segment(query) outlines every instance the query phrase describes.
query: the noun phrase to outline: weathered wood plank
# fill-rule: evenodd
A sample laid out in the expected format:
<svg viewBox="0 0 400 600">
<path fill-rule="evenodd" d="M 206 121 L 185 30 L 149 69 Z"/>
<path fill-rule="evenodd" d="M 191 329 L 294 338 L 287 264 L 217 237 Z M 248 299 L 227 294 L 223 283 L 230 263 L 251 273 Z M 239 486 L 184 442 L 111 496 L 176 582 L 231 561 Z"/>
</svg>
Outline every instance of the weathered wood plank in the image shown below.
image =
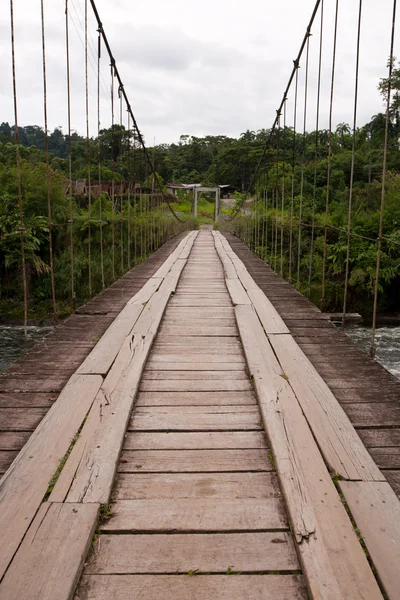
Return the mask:
<svg viewBox="0 0 400 600">
<path fill-rule="evenodd" d="M 357 432 L 363 442 L 367 448 L 388 447 L 393 447 L 400 446 L 400 429 L 392 429 L 359 429 Z"/>
<path fill-rule="evenodd" d="M 282 368 L 285 373 L 325 458 L 331 470 L 345 479 L 382 481 L 383 477 L 363 445 L 344 411 L 324 381 L 290 335 L 269 335 L 269 339 Z"/>
<path fill-rule="evenodd" d="M 46 393 L 28 393 L 19 392 L 15 393 L 0 393 L 0 408 L 40 408 L 44 407 L 48 409 L 54 404 L 58 394 Z"/>
<path fill-rule="evenodd" d="M 114 500 L 149 499 L 208 498 L 219 499 L 250 498 L 268 498 L 273 497 L 277 498 L 281 496 L 276 472 L 238 472 L 218 473 L 138 473 L 132 474 L 120 473 L 116 481 L 113 496 Z"/>
<path fill-rule="evenodd" d="M 118 468 L 119 473 L 152 472 L 207 472 L 272 471 L 272 466 L 267 453 L 265 449 L 248 449 L 244 450 L 194 450 L 176 451 L 172 450 L 154 451 L 141 450 L 133 451 L 123 451 Z"/>
<path fill-rule="evenodd" d="M 399 597 L 400 583 L 400 501 L 388 483 L 384 482 L 350 482 L 340 481 L 339 484 L 353 517 L 362 536 L 377 572 L 379 578 L 389 598 L 394 599 Z"/>
<path fill-rule="evenodd" d="M 400 469 L 400 448 L 398 445 L 397 447 L 375 448 L 370 448 L 371 455 L 376 462 L 379 467 L 383 469 Z"/>
<path fill-rule="evenodd" d="M 400 405 L 393 402 L 388 403 L 382 402 L 374 402 L 370 403 L 365 402 L 361 403 L 349 403 L 343 404 L 343 408 L 355 427 L 395 427 L 399 425 L 400 421 Z M 376 395 L 379 395 L 378 390 Z"/>
<path fill-rule="evenodd" d="M 231 405 L 255 405 L 257 402 L 254 392 L 250 391 L 236 392 L 225 392 L 214 392 L 211 394 L 207 392 L 140 392 L 137 401 L 137 406 L 185 406 L 189 405 L 200 406 L 209 406 L 214 405 L 218 406 Z"/>
<path fill-rule="evenodd" d="M 9 600 L 13 599 L 26 600 L 68 600 L 72 598 L 96 527 L 100 506 L 93 504 L 60 504 L 44 503 L 28 531 L 0 586 L 0 600 Z"/>
<path fill-rule="evenodd" d="M 44 407 L 42 408 L 0 408 L 0 431 L 31 431 L 35 429 L 49 409 Z"/>
<path fill-rule="evenodd" d="M 84 426 L 80 438 L 74 448 L 61 475 L 58 480 L 51 497 L 52 501 L 87 502 L 108 503 L 119 457 L 133 402 L 137 392 L 144 367 L 171 293 L 170 288 L 166 291 L 159 289 L 146 305 L 117 356 L 111 369 L 103 383 L 100 392 Z"/>
<path fill-rule="evenodd" d="M 150 370 L 146 370 L 143 375 L 142 381 L 160 380 L 164 381 L 169 380 L 174 380 L 178 379 L 182 382 L 188 380 L 192 382 L 198 380 L 203 381 L 205 378 L 208 382 L 215 381 L 225 380 L 228 379 L 234 381 L 238 380 L 240 381 L 248 379 L 244 370 L 233 370 L 228 372 L 223 370 L 201 371 L 178 370 L 180 369 L 172 371 L 164 370 L 160 371 Z"/>
<path fill-rule="evenodd" d="M 225 573 L 229 567 L 236 572 L 262 572 L 274 570 L 295 570 L 299 568 L 297 557 L 290 536 L 286 533 L 277 532 L 267 533 L 209 534 L 143 535 L 125 535 L 121 536 L 101 535 L 94 545 L 102 549 L 94 553 L 86 569 L 86 574 L 169 573 L 187 573 L 191 569 L 209 573 Z"/>
<path fill-rule="evenodd" d="M 191 381 L 183 381 L 178 379 L 176 380 L 147 380 L 142 382 L 140 386 L 140 391 L 165 391 L 188 392 L 193 391 L 197 392 L 206 391 L 212 392 L 223 391 L 251 391 L 252 387 L 250 381 L 245 379 L 241 380 L 227 381 L 220 380 L 210 381 L 199 380 Z"/>
<path fill-rule="evenodd" d="M 212 336 L 223 337 L 230 336 L 237 337 L 237 331 L 235 326 L 219 326 L 217 323 L 214 325 L 206 321 L 201 328 L 201 329 L 195 326 L 173 325 L 163 324 L 160 329 L 160 334 L 168 336 L 199 336 L 197 337 Z"/>
<path fill-rule="evenodd" d="M 184 368 L 186 369 L 186 363 L 193 364 L 198 364 L 200 357 L 194 357 L 192 353 L 183 352 L 178 353 L 171 349 L 168 353 L 155 349 L 151 353 L 149 360 L 146 365 L 146 369 L 156 364 L 162 365 L 160 369 L 165 368 L 162 366 L 171 363 L 181 365 L 185 364 Z M 245 365 L 245 361 L 242 354 L 239 350 L 235 353 L 217 354 L 218 353 L 212 354 L 207 353 L 204 359 L 208 365 L 223 364 L 236 365 L 236 369 L 238 369 L 238 364 Z"/>
<path fill-rule="evenodd" d="M 138 303 L 127 306 L 111 325 L 97 344 L 79 368 L 77 373 L 88 374 L 93 374 L 95 373 L 103 375 L 107 374 L 121 347 L 125 339 L 131 331 L 143 310 L 143 304 Z"/>
<path fill-rule="evenodd" d="M 136 431 L 204 431 L 217 430 L 224 431 L 247 430 L 256 430 L 261 429 L 260 418 L 258 414 L 253 412 L 232 414 L 223 413 L 219 414 L 206 413 L 200 414 L 186 414 L 183 412 L 180 414 L 141 414 L 135 412 L 132 417 L 129 424 L 129 430 Z"/>
<path fill-rule="evenodd" d="M 80 600 L 125 600 L 129 598 L 139 598 L 143 600 L 153 600 L 158 597 L 167 600 L 214 600 L 242 600 L 246 598 L 253 600 L 306 600 L 308 597 L 302 577 L 297 575 L 242 575 L 238 577 L 233 577 L 226 575 L 210 575 L 206 577 L 195 577 L 187 575 L 176 576 L 172 575 L 117 575 L 101 576 L 92 575 L 83 578 L 79 593 Z"/>
<path fill-rule="evenodd" d="M 0 432 L 0 450 L 8 450 L 12 451 L 17 450 L 19 451 L 22 447 L 28 440 L 32 432 L 19 432 L 11 431 L 9 432 Z"/>
<path fill-rule="evenodd" d="M 251 300 L 243 287 L 239 279 L 227 279 L 226 283 L 233 305 L 244 304 L 251 304 Z"/>
<path fill-rule="evenodd" d="M 213 449 L 243 449 L 266 448 L 266 442 L 264 433 L 255 431 L 223 432 L 219 431 L 217 432 L 167 433 L 158 432 L 156 433 L 142 433 L 138 432 L 134 433 L 128 432 L 125 438 L 124 447 L 125 450 L 177 450 L 200 449 L 206 450 Z"/>
<path fill-rule="evenodd" d="M 46 492 L 50 481 L 83 421 L 102 383 L 101 375 L 74 375 L 62 392 L 57 401 L 43 419 L 1 481 L 0 486 L 0 529 L 3 533 L 0 537 L 0 574 L 3 574 L 37 511 Z"/>
<path fill-rule="evenodd" d="M 247 292 L 262 324 L 267 334 L 285 334 L 289 333 L 288 328 L 272 304 L 265 295 L 263 291 L 257 287 L 253 287 L 247 291 Z"/>
<path fill-rule="evenodd" d="M 147 372 L 151 371 L 162 372 L 168 371 L 173 372 L 191 371 L 189 372 L 197 371 L 204 372 L 205 377 L 207 372 L 214 371 L 219 371 L 223 372 L 232 371 L 236 372 L 240 366 L 245 367 L 244 361 L 232 362 L 201 362 L 195 363 L 174 361 L 169 363 L 156 360 L 151 360 L 146 365 Z M 208 361 L 208 356 L 203 357 Z"/>
<path fill-rule="evenodd" d="M 274 530 L 284 530 L 289 528 L 282 500 L 277 498 L 245 499 L 223 500 L 217 503 L 212 499 L 177 499 L 167 503 L 163 500 L 135 500 L 119 501 L 113 505 L 111 518 L 101 526 L 101 531 L 110 533 L 119 531 L 130 532 L 154 533 L 169 532 L 228 532 Z"/>
<path fill-rule="evenodd" d="M 282 490 L 285 495 L 294 533 L 311 593 L 315 598 L 357 600 L 361 597 L 382 600 L 381 593 L 328 472 L 298 402 L 286 379 L 252 307 L 239 305 L 235 309 L 239 328 L 249 366 L 258 394 L 261 412 L 272 445 L 276 467 L 281 479 Z"/>
</svg>

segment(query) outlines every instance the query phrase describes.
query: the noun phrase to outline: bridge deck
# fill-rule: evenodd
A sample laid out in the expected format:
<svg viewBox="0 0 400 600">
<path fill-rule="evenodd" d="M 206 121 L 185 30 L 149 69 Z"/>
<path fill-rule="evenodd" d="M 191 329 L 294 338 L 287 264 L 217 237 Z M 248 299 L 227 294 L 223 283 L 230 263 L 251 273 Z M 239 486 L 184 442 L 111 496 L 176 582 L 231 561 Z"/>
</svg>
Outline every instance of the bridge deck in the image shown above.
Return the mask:
<svg viewBox="0 0 400 600">
<path fill-rule="evenodd" d="M 0 567 L 5 577 L 0 585 L 0 600 L 14 598 L 63 600 L 73 598 L 76 584 L 86 563 L 76 596 L 81 600 L 137 598 L 230 598 L 279 599 L 322 598 L 340 600 L 384 598 L 342 500 L 346 501 L 363 536 L 375 569 L 390 599 L 399 598 L 400 503 L 361 441 L 334 396 L 296 344 L 281 318 L 221 234 L 204 231 L 189 235 L 124 309 L 75 375 L 3 479 L 0 488 L 0 527 L 6 534 L 0 542 Z M 80 434 L 64 459 L 56 482 L 45 495 L 50 477 L 80 427 Z"/>
</svg>

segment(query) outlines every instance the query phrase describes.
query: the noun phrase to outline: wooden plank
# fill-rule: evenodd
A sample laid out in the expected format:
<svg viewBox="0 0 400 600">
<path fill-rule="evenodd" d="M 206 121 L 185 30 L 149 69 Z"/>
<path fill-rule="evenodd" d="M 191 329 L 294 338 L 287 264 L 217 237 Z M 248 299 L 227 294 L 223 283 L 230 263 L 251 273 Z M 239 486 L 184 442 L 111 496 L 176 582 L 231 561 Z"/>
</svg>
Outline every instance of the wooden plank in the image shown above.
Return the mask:
<svg viewBox="0 0 400 600">
<path fill-rule="evenodd" d="M 257 287 L 248 290 L 248 294 L 262 324 L 264 329 L 267 334 L 286 334 L 290 332 L 281 317 L 272 304 L 265 295 L 263 291 Z"/>
<path fill-rule="evenodd" d="M 222 299 L 218 299 L 213 297 L 192 298 L 190 295 L 185 298 L 180 298 L 176 297 L 171 300 L 170 304 L 171 306 L 188 307 L 199 307 L 212 306 L 219 307 L 223 306 L 232 307 L 230 299 L 226 298 Z"/>
<path fill-rule="evenodd" d="M 131 331 L 143 310 L 143 304 L 134 304 L 129 306 L 129 316 L 122 316 L 122 312 L 107 330 L 103 336 L 79 368 L 77 372 L 83 374 L 97 374 L 106 375 L 115 359 L 124 341 Z"/>
<path fill-rule="evenodd" d="M 241 380 L 227 381 L 220 380 L 210 381 L 199 380 L 191 381 L 183 381 L 178 379 L 176 380 L 151 380 L 143 381 L 140 386 L 140 391 L 159 391 L 168 392 L 166 391 L 187 392 L 193 391 L 197 392 L 206 391 L 212 392 L 223 391 L 251 391 L 252 387 L 250 381 L 245 379 Z"/>
<path fill-rule="evenodd" d="M 254 392 L 248 391 L 242 392 L 214 392 L 210 394 L 207 392 L 139 392 L 136 406 L 180 406 L 195 405 L 199 406 L 224 405 L 255 405 L 257 402 Z"/>
<path fill-rule="evenodd" d="M 161 277 L 154 277 L 154 276 L 149 279 L 139 291 L 127 302 L 127 306 L 134 304 L 141 305 L 147 303 L 155 292 L 156 292 L 164 279 Z"/>
<path fill-rule="evenodd" d="M 0 408 L 0 431 L 31 431 L 35 429 L 49 409 L 45 408 Z"/>
<path fill-rule="evenodd" d="M 166 346 L 181 347 L 188 351 L 200 348 L 203 352 L 206 347 L 208 353 L 216 353 L 221 352 L 221 350 L 228 352 L 228 349 L 233 349 L 236 353 L 239 349 L 242 354 L 241 346 L 237 335 L 236 338 L 226 337 L 215 339 L 206 336 L 202 337 L 187 336 L 183 336 L 178 340 L 169 336 L 159 334 L 154 347 L 156 349 L 160 347 Z"/>
<path fill-rule="evenodd" d="M 209 406 L 191 406 L 162 406 L 140 407 L 136 407 L 135 414 L 140 415 L 144 414 L 151 415 L 193 415 L 218 414 L 235 415 L 243 413 L 248 414 L 253 414 L 259 416 L 259 410 L 257 405 L 251 406 L 229 406 L 231 405 L 217 406 L 213 405 Z"/>
<path fill-rule="evenodd" d="M 0 408 L 39 408 L 44 407 L 48 409 L 52 406 L 57 398 L 58 394 L 46 393 L 29 393 L 18 392 L 14 393 L 0 393 Z"/>
<path fill-rule="evenodd" d="M 143 600 L 153 600 L 158 597 L 167 600 L 213 600 L 242 600 L 246 598 L 253 600 L 306 600 L 308 597 L 302 577 L 297 575 L 242 575 L 238 577 L 232 577 L 228 575 L 210 575 L 206 577 L 195 577 L 188 575 L 155 575 L 108 575 L 91 575 L 83 578 L 79 591 L 80 600 L 125 600 L 129 598 L 139 598 Z"/>
<path fill-rule="evenodd" d="M 251 300 L 243 287 L 239 279 L 227 279 L 226 283 L 233 305 L 246 304 L 251 304 Z"/>
<path fill-rule="evenodd" d="M 123 451 L 118 468 L 119 473 L 152 472 L 208 472 L 271 471 L 272 467 L 266 449 L 247 449 L 245 450 L 194 450 L 176 451 L 172 450 L 154 451 L 141 450 L 133 451 Z"/>
<path fill-rule="evenodd" d="M 141 414 L 135 412 L 130 421 L 128 430 L 135 431 L 204 431 L 219 430 L 224 431 L 247 430 L 257 430 L 261 428 L 261 424 L 259 415 L 253 412 L 232 414 L 227 413 L 217 414 L 208 413 L 191 415 L 183 413 L 179 414 L 165 414 L 158 415 L 149 413 Z"/>
<path fill-rule="evenodd" d="M 8 469 L 17 456 L 19 451 L 15 450 L 3 450 L 1 451 L 0 452 L 0 474 L 4 474 Z"/>
<path fill-rule="evenodd" d="M 384 482 L 350 482 L 340 481 L 339 484 L 354 519 L 360 531 L 380 580 L 389 598 L 394 600 L 399 597 L 400 585 L 400 501 L 388 483 Z"/>
<path fill-rule="evenodd" d="M 365 402 L 361 403 L 349 403 L 343 404 L 343 408 L 355 427 L 395 427 L 399 425 L 400 421 L 400 405 L 393 402 L 372 402 L 370 403 Z M 377 399 L 379 396 L 379 390 L 377 390 Z"/>
<path fill-rule="evenodd" d="M 312 430 L 325 459 L 332 471 L 345 479 L 382 481 L 383 477 L 360 440 L 346 414 L 324 381 L 290 335 L 270 335 L 269 339 L 282 368 Z"/>
<path fill-rule="evenodd" d="M 245 499 L 223 500 L 217 503 L 212 499 L 177 499 L 167 503 L 163 500 L 135 500 L 119 501 L 113 505 L 111 518 L 101 526 L 101 531 L 110 533 L 119 531 L 130 532 L 154 533 L 197 532 L 228 532 L 278 530 L 288 529 L 288 524 L 282 500 L 277 498 Z"/>
<path fill-rule="evenodd" d="M 22 447 L 28 440 L 32 432 L 19 432 L 11 431 L 9 432 L 0 432 L 0 450 L 11 450 L 9 451 L 17 450 L 19 451 Z"/>
<path fill-rule="evenodd" d="M 209 336 L 224 337 L 228 336 L 237 337 L 237 330 L 235 326 L 229 327 L 230 326 L 222 327 L 217 324 L 213 325 L 207 321 L 201 328 L 194 326 L 176 326 L 162 325 L 160 329 L 160 334 L 170 336 L 196 336 L 200 337 Z"/>
<path fill-rule="evenodd" d="M 176 361 L 170 363 L 159 361 L 154 359 L 146 363 L 146 371 L 166 371 L 175 372 L 179 370 L 180 372 L 185 371 L 198 371 L 202 372 L 219 371 L 235 371 L 242 366 L 244 370 L 245 365 L 244 361 L 234 362 L 230 363 L 226 362 L 225 363 L 219 362 L 202 362 L 194 363 L 184 362 L 180 363 Z M 207 361 L 208 361 L 208 357 L 204 357 Z M 170 358 L 169 356 L 164 358 Z"/>
<path fill-rule="evenodd" d="M 14 598 L 21 600 L 68 600 L 72 598 L 96 527 L 100 506 L 93 504 L 60 504 L 44 503 L 28 531 L 0 586 L 0 600 L 10 600 Z"/>
<path fill-rule="evenodd" d="M 47 490 L 50 481 L 83 421 L 103 381 L 99 375 L 74 375 L 65 387 L 57 401 L 43 419 L 1 481 L 0 486 L 0 529 L 3 533 L 0 537 L 0 576 L 3 574 L 37 511 Z"/>
<path fill-rule="evenodd" d="M 283 532 L 216 534 L 137 535 L 114 536 L 110 535 L 100 535 L 94 546 L 101 548 L 101 552 L 95 551 L 86 568 L 86 574 L 181 573 L 186 574 L 192 569 L 207 573 L 225 573 L 229 567 L 236 572 L 262 572 L 274 570 L 295 570 L 299 568 L 297 557 L 289 534 Z"/>
<path fill-rule="evenodd" d="M 152 352 L 149 360 L 146 365 L 146 368 L 150 368 L 154 365 L 160 365 L 158 369 L 166 368 L 165 365 L 172 363 L 186 369 L 186 363 L 191 364 L 198 364 L 198 359 L 201 357 L 194 357 L 192 352 L 189 354 L 184 352 L 178 353 L 171 349 L 168 353 L 158 350 Z M 238 365 L 245 365 L 245 361 L 243 355 L 238 349 L 236 353 L 217 354 L 207 354 L 206 359 L 208 365 L 227 364 L 236 365 L 235 369 L 239 369 Z"/>
<path fill-rule="evenodd" d="M 195 371 L 177 370 L 173 371 L 163 370 L 162 371 L 146 370 L 143 375 L 142 382 L 150 380 L 174 380 L 178 379 L 182 382 L 188 380 L 192 382 L 199 379 L 201 381 L 206 378 L 208 382 L 228 379 L 232 381 L 240 380 L 238 381 L 247 380 L 247 376 L 243 368 L 242 370 L 236 370 L 227 372 L 223 370 L 214 371 Z"/>
<path fill-rule="evenodd" d="M 371 455 L 379 467 L 383 469 L 400 469 L 400 447 L 396 447 L 378 448 L 370 448 Z"/>
<path fill-rule="evenodd" d="M 392 429 L 359 429 L 357 432 L 365 446 L 368 448 L 387 447 L 393 447 L 400 446 L 400 429 Z"/>
<path fill-rule="evenodd" d="M 255 431 L 223 432 L 216 432 L 166 433 L 159 432 L 155 433 L 134 433 L 128 432 L 125 438 L 124 447 L 125 450 L 163 450 L 167 449 L 176 450 L 201 449 L 205 450 L 210 449 L 245 449 L 266 448 L 266 442 L 264 433 Z"/>
<path fill-rule="evenodd" d="M 139 473 L 131 474 L 121 473 L 117 478 L 114 490 L 114 500 L 149 499 L 208 498 L 219 499 L 250 498 L 280 498 L 280 491 L 277 476 L 274 472 L 237 472 L 220 473 Z"/>
<path fill-rule="evenodd" d="M 286 379 L 252 307 L 238 305 L 235 309 L 239 328 L 247 359 L 258 395 L 262 415 L 273 450 L 275 462 L 290 515 L 293 530 L 312 597 L 332 600 L 369 599 L 382 599 L 381 593 L 324 462 L 298 402 Z"/>
<path fill-rule="evenodd" d="M 385 475 L 388 481 L 397 495 L 400 496 L 400 470 L 385 470 Z"/>
</svg>

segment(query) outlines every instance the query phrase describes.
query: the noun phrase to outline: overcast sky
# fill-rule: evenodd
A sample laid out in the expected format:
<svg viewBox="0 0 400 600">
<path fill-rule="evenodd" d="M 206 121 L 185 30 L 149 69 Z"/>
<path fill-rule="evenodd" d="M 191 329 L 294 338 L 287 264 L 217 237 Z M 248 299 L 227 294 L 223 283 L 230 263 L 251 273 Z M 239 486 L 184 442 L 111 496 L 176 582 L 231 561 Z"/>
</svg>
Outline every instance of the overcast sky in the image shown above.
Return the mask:
<svg viewBox="0 0 400 600">
<path fill-rule="evenodd" d="M 185 0 L 97 0 L 98 9 L 140 128 L 149 144 L 178 141 L 181 134 L 238 136 L 247 129 L 257 130 L 271 126 L 316 0 L 203 0 L 196 2 Z M 19 123 L 43 125 L 43 88 L 41 57 L 40 0 L 14 0 L 15 16 Z M 386 75 L 386 64 L 389 53 L 392 5 L 394 0 L 364 0 L 363 6 L 358 123 L 362 125 L 374 114 L 384 109 L 377 89 L 379 78 Z M 45 0 L 47 53 L 49 129 L 59 126 L 66 128 L 65 0 Z M 360 0 L 340 0 L 337 73 L 335 96 L 334 122 L 352 122 L 357 14 Z M 85 134 L 85 119 L 83 29 L 84 0 L 69 0 L 70 18 L 72 99 L 72 128 Z M 1 66 L 0 121 L 13 121 L 10 39 L 10 13 L 8 0 L 0 0 L 0 62 Z M 334 8 L 336 0 L 325 0 L 320 127 L 326 127 L 328 114 Z M 310 48 L 310 82 L 307 129 L 315 129 L 319 31 L 318 15 Z M 96 134 L 96 26 L 90 17 L 90 134 Z M 101 116 L 102 126 L 109 126 L 111 118 L 109 62 L 103 52 Z M 302 127 L 302 107 L 304 72 L 302 67 L 300 75 L 298 128 Z M 287 123 L 293 122 L 293 97 L 287 104 Z M 119 121 L 119 106 L 116 102 L 115 119 Z"/>
</svg>

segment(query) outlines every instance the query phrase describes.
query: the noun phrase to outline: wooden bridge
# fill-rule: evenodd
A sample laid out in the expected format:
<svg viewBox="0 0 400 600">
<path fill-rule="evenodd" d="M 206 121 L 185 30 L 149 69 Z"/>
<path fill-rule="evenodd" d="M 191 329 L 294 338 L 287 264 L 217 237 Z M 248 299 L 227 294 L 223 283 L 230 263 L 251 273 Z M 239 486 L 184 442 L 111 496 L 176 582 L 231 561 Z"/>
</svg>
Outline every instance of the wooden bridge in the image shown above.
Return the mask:
<svg viewBox="0 0 400 600">
<path fill-rule="evenodd" d="M 293 600 L 302 598 L 342 600 L 400 598 L 400 504 L 395 492 L 399 493 L 399 382 L 358 350 L 323 314 L 249 251 L 237 238 L 206 229 L 178 236 L 88 304 L 20 359 L 0 378 L 1 464 L 6 471 L 0 483 L 0 600 L 94 600 L 138 598 Z"/>
</svg>

